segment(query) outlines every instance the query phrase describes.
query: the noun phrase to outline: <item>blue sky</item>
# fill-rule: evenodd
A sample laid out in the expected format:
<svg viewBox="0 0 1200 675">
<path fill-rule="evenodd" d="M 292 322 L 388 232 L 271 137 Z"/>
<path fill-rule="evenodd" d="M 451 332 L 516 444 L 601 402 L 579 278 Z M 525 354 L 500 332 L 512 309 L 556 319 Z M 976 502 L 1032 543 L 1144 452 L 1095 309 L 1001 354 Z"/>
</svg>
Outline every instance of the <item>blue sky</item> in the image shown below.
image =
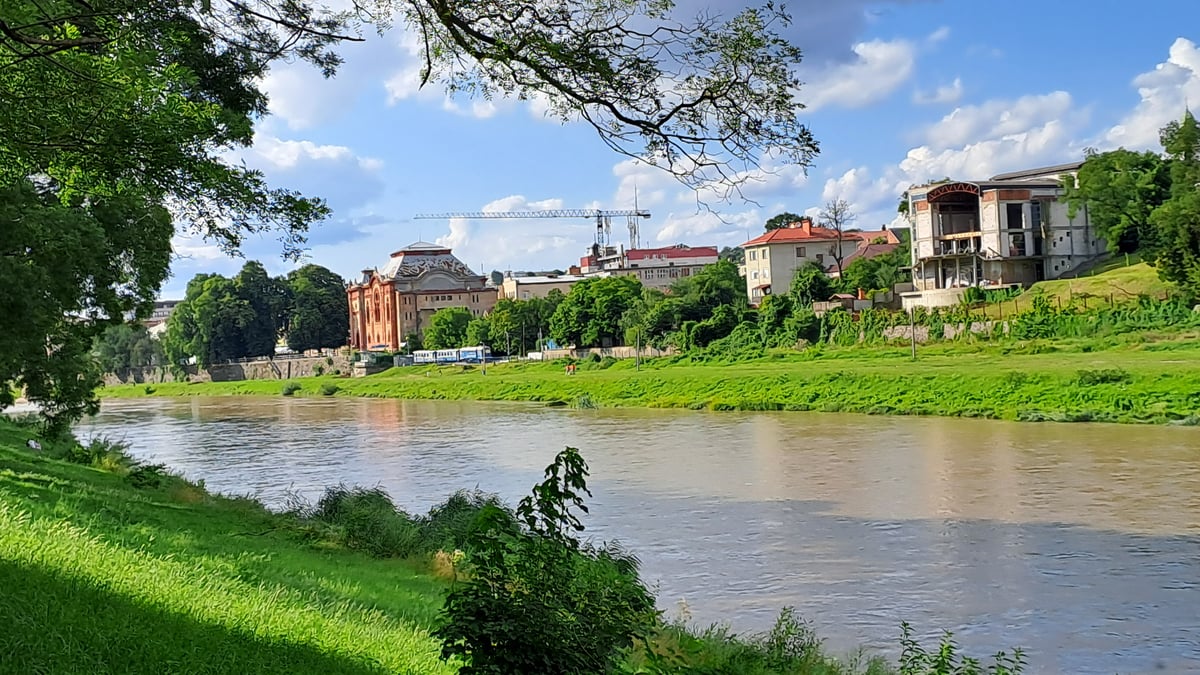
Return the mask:
<svg viewBox="0 0 1200 675">
<path fill-rule="evenodd" d="M 760 230 L 762 222 L 780 211 L 813 212 L 832 197 L 850 201 L 862 227 L 877 227 L 894 219 L 898 196 L 909 184 L 947 175 L 964 180 L 1081 158 L 1084 147 L 1157 148 L 1157 129 L 1200 98 L 1200 4 L 1194 1 L 984 2 L 805 0 L 786 3 L 795 20 L 786 33 L 805 53 L 799 99 L 809 106 L 803 115 L 822 147 L 807 175 L 793 170 L 767 175 L 749 190 L 758 204 L 739 201 L 709 204 L 718 215 L 697 209 L 695 194 L 658 170 L 611 153 L 588 126 L 548 120 L 526 102 L 450 100 L 435 85 L 417 90 L 412 44 L 400 29 L 344 48 L 347 63 L 335 80 L 325 80 L 302 63 L 277 67 L 265 81 L 273 114 L 258 124 L 255 146 L 240 154 L 248 164 L 263 169 L 273 184 L 326 198 L 336 213 L 312 231 L 307 259 L 349 277 L 386 262 L 388 253 L 419 239 L 447 244 L 469 265 L 481 271 L 564 268 L 578 259 L 592 239 L 593 227 L 585 220 L 412 221 L 413 214 L 428 212 L 553 208 L 631 208 L 635 184 L 641 206 L 653 214 L 642 223 L 642 245 L 736 245 Z M 198 272 L 234 273 L 241 265 L 201 239 L 181 235 L 175 240 L 177 257 L 162 297 L 181 297 L 188 279 Z M 278 274 L 291 269 L 273 238 L 249 241 L 243 251 Z M 705 7 L 730 14 L 740 8 L 738 0 L 685 0 L 679 8 Z M 614 241 L 624 242 L 624 229 L 614 227 Z"/>
</svg>

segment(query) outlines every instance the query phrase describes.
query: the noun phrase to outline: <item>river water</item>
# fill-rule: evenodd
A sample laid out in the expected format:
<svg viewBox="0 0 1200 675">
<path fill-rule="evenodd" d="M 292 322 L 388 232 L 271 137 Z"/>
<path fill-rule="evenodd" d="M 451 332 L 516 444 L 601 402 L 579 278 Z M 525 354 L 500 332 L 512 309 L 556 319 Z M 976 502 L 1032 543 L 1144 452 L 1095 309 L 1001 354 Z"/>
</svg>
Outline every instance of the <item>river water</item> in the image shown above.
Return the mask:
<svg viewBox="0 0 1200 675">
<path fill-rule="evenodd" d="M 280 504 L 290 489 L 315 499 L 323 486 L 341 483 L 383 486 L 407 511 L 422 512 L 460 487 L 478 487 L 516 502 L 564 445 L 580 447 L 592 468 L 589 534 L 623 541 L 643 558 L 643 577 L 657 586 L 661 606 L 673 615 L 682 601 L 695 623 L 728 622 L 738 631 L 766 630 L 781 607 L 791 604 L 812 621 L 832 651 L 845 652 L 860 646 L 894 656 L 900 621 L 908 621 L 926 638 L 950 628 L 969 651 L 980 656 L 1017 645 L 1027 649 L 1034 673 L 1200 672 L 1200 429 L 1098 425 L 1026 424 L 971 420 L 809 414 L 559 409 L 513 404 L 237 397 L 111 401 L 80 431 L 126 440 L 137 457 L 167 464 L 221 492 L 255 495 L 271 506 Z"/>
</svg>

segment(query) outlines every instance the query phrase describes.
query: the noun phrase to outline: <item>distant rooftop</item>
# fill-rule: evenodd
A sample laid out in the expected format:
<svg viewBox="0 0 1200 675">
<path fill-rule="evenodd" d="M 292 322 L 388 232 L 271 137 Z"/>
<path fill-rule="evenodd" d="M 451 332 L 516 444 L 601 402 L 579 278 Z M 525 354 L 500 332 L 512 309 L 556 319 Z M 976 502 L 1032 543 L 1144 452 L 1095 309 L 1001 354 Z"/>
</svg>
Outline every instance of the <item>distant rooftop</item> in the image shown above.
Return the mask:
<svg viewBox="0 0 1200 675">
<path fill-rule="evenodd" d="M 1050 176 L 1056 177 L 1061 174 L 1079 170 L 1083 163 L 1082 161 L 1069 163 L 1035 168 L 995 175 L 989 180 L 998 181 L 1017 180 Z"/>
</svg>

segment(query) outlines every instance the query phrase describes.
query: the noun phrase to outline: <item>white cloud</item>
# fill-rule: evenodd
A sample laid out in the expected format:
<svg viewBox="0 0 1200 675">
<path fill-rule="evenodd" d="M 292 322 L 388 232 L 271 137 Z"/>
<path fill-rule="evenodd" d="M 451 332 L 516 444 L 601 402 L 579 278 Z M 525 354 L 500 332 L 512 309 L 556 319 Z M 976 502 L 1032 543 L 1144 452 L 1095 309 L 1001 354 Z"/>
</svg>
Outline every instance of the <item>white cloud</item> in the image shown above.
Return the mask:
<svg viewBox="0 0 1200 675">
<path fill-rule="evenodd" d="M 294 169 L 302 163 L 314 161 L 319 162 L 327 161 L 338 162 L 352 161 L 364 170 L 377 171 L 382 167 L 382 161 L 374 158 L 364 157 L 357 157 L 351 149 L 345 146 L 333 145 L 319 145 L 307 140 L 285 140 L 265 134 L 257 134 L 251 153 L 264 160 L 276 169 Z"/>
<path fill-rule="evenodd" d="M 1104 134 L 1101 144 L 1113 148 L 1120 146 L 1132 149 L 1152 148 L 1158 149 L 1158 130 L 1169 121 L 1180 119 L 1187 104 L 1195 105 L 1200 99 L 1200 48 L 1191 40 L 1180 37 L 1170 47 L 1167 60 L 1158 64 L 1152 69 L 1137 76 L 1133 81 L 1141 98 L 1136 107 L 1116 125 Z"/>
<path fill-rule="evenodd" d="M 951 32 L 950 28 L 947 26 L 941 26 L 927 37 L 927 43 L 932 44 L 937 44 L 943 42 L 948 38 Z"/>
<path fill-rule="evenodd" d="M 1064 160 L 1064 156 L 1078 154 L 1071 141 L 1072 130 L 1057 119 L 1040 125 L 999 137 L 967 144 L 961 147 L 940 149 L 926 145 L 911 149 L 899 165 L 904 174 L 915 183 L 947 176 L 969 180 L 983 178 L 1005 171 L 1021 169 Z"/>
<path fill-rule="evenodd" d="M 873 177 L 870 169 L 866 167 L 857 167 L 844 172 L 840 177 L 828 179 L 824 185 L 821 198 L 823 204 L 838 199 L 842 199 L 848 202 L 855 213 L 860 214 L 877 209 L 881 203 L 894 202 L 896 198 L 904 189 L 903 182 L 894 171 L 878 177 Z"/>
<path fill-rule="evenodd" d="M 885 98 L 911 77 L 914 68 L 916 48 L 907 40 L 884 41 L 874 40 L 853 45 L 856 60 L 830 67 L 816 74 L 801 89 L 801 98 L 806 104 L 810 112 L 830 105 L 853 108 L 863 107 Z"/>
<path fill-rule="evenodd" d="M 950 104 L 957 103 L 962 97 L 964 91 L 961 78 L 957 78 L 949 85 L 943 85 L 936 88 L 932 91 L 923 91 L 919 90 L 914 92 L 913 99 L 914 103 L 926 105 L 931 104 Z"/>
<path fill-rule="evenodd" d="M 1059 120 L 1069 116 L 1073 111 L 1071 95 L 1064 91 L 1057 91 L 1046 94 L 1024 96 L 1016 100 L 994 99 L 978 105 L 959 107 L 925 130 L 924 135 L 927 144 L 936 148 L 949 148 L 1021 133 L 1054 120 Z"/>
<path fill-rule="evenodd" d="M 549 268 L 564 269 L 579 258 L 593 239 L 595 230 L 594 221 L 585 218 L 567 219 L 457 219 L 449 220 L 444 233 L 434 239 L 438 244 L 452 248 L 457 256 L 473 269 L 485 272 L 495 269 L 506 270 L 537 270 Z M 564 201 L 558 197 L 531 201 L 522 195 L 511 195 L 488 202 L 479 209 L 490 212 L 538 211 L 563 208 Z M 614 239 L 620 232 L 614 231 Z"/>
</svg>

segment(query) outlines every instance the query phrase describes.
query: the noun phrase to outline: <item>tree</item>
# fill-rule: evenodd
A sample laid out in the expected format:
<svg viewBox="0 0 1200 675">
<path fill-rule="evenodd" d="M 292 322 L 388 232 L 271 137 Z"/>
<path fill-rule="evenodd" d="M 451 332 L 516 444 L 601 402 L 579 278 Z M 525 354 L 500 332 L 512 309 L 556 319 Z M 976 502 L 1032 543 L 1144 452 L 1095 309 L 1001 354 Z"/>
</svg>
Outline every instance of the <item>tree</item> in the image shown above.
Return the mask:
<svg viewBox="0 0 1200 675">
<path fill-rule="evenodd" d="M 430 318 L 428 326 L 424 329 L 423 340 L 425 348 L 433 350 L 458 348 L 464 346 L 467 336 L 467 328 L 473 318 L 469 310 L 463 307 L 449 307 L 437 310 Z"/>
<path fill-rule="evenodd" d="M 109 327 L 105 332 L 96 339 L 95 346 L 93 351 L 102 371 L 108 373 L 116 373 L 130 369 L 160 365 L 163 361 L 162 345 L 148 331 L 143 325 L 125 323 Z"/>
<path fill-rule="evenodd" d="M 774 216 L 766 221 L 764 230 L 768 232 L 777 229 L 786 228 L 791 224 L 800 221 L 801 216 L 790 212 L 784 212 Z"/>
<path fill-rule="evenodd" d="M 575 284 L 556 310 L 550 321 L 551 335 L 562 344 L 573 344 L 579 347 L 601 346 L 607 343 L 620 343 L 623 336 L 621 320 L 626 311 L 637 303 L 642 294 L 642 285 L 635 277 L 623 275 L 609 277 L 586 279 Z"/>
<path fill-rule="evenodd" d="M 1171 122 L 1161 130 L 1160 137 L 1170 162 L 1170 196 L 1151 215 L 1150 220 L 1156 230 L 1157 243 L 1148 256 L 1158 270 L 1161 277 L 1176 284 L 1192 298 L 1200 298 L 1200 127 L 1189 109 L 1180 122 Z"/>
<path fill-rule="evenodd" d="M 312 349 L 337 348 L 347 344 L 349 332 L 349 312 L 345 281 L 342 277 L 324 267 L 310 264 L 288 273 L 287 280 L 291 298 L 290 314 L 287 319 L 287 345 L 290 350 L 301 352 Z"/>
<path fill-rule="evenodd" d="M 720 260 L 727 260 L 734 263 L 736 265 L 741 265 L 745 263 L 745 251 L 740 247 L 724 247 L 719 251 L 718 258 Z"/>
<path fill-rule="evenodd" d="M 13 391 L 22 391 L 29 400 L 38 404 L 55 431 L 65 428 L 74 418 L 97 409 L 92 393 L 102 380 L 92 354 L 95 339 L 110 327 L 124 322 L 127 314 L 147 315 L 170 262 L 171 219 L 167 211 L 138 195 L 127 194 L 64 202 L 47 181 L 19 181 L 0 186 L 0 286 L 0 317 L 4 317 L 4 328 L 0 333 L 0 410 L 14 402 Z"/>
<path fill-rule="evenodd" d="M 193 278 L 188 284 L 184 300 L 177 305 L 168 320 L 168 326 L 163 342 L 164 351 L 172 364 L 178 366 L 193 357 L 203 369 L 228 360 L 243 358 L 248 354 L 246 336 L 256 319 L 254 309 L 243 296 L 235 280 L 215 274 L 201 274 Z"/>
<path fill-rule="evenodd" d="M 464 346 L 484 346 L 493 347 L 494 343 L 490 324 L 487 317 L 477 317 L 470 321 L 465 332 L 465 341 Z"/>
<path fill-rule="evenodd" d="M 1074 180 L 1069 177 L 1064 178 L 1065 198 L 1068 204 L 1068 218 L 1074 218 L 1081 210 L 1086 209 L 1087 217 L 1099 236 L 1106 240 L 1110 251 L 1132 253 L 1144 248 L 1153 248 L 1155 241 L 1154 228 L 1150 221 L 1151 214 L 1169 195 L 1170 177 L 1166 163 L 1154 152 L 1135 152 L 1123 149 L 1088 155 Z"/>
<path fill-rule="evenodd" d="M 808 262 L 796 269 L 791 284 L 790 293 L 795 308 L 810 308 L 814 302 L 822 302 L 828 300 L 834 292 L 833 283 L 820 266 L 813 262 Z"/>
<path fill-rule="evenodd" d="M 842 272 L 842 265 L 845 255 L 843 248 L 843 242 L 846 231 L 850 228 L 856 217 L 851 208 L 850 204 L 843 199 L 838 198 L 828 201 L 819 214 L 818 218 L 820 226 L 836 231 L 836 243 L 833 254 L 839 276 Z"/>
<path fill-rule="evenodd" d="M 285 280 L 270 277 L 261 263 L 257 261 L 247 261 L 234 280 L 239 298 L 250 308 L 252 316 L 244 327 L 242 341 L 245 347 L 243 354 L 236 358 L 274 356 L 277 342 L 287 326 L 291 302 L 291 291 Z"/>
</svg>

